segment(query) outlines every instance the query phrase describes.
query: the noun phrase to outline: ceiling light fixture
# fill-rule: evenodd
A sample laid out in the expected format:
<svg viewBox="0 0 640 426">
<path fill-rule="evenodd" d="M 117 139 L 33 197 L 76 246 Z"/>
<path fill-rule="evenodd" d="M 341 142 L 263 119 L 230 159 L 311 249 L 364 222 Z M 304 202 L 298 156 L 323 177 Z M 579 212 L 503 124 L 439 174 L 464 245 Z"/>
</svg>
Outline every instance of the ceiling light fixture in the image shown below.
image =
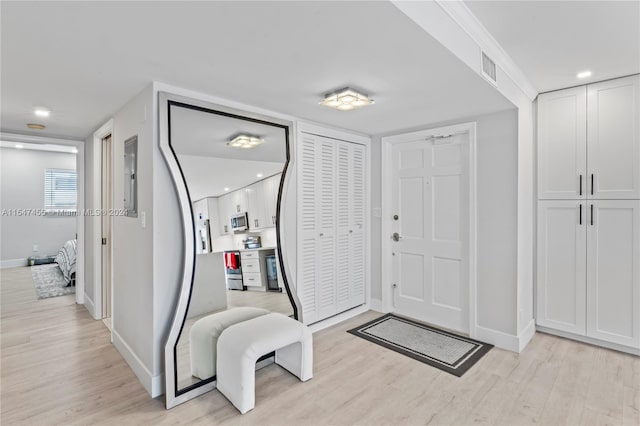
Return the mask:
<svg viewBox="0 0 640 426">
<path fill-rule="evenodd" d="M 580 72 L 577 74 L 577 78 L 581 79 L 590 77 L 592 74 L 592 72 L 590 71 L 582 71 L 584 72 Z"/>
<path fill-rule="evenodd" d="M 24 147 L 24 146 L 20 144 L 16 144 L 15 147 L 17 149 L 23 149 Z"/>
<path fill-rule="evenodd" d="M 44 107 L 35 107 L 34 112 L 35 115 L 39 117 L 49 117 L 51 112 L 52 111 L 48 108 Z"/>
<path fill-rule="evenodd" d="M 27 123 L 27 127 L 30 129 L 37 130 L 41 130 L 45 129 L 46 126 L 41 124 L 33 123 Z"/>
<path fill-rule="evenodd" d="M 354 110 L 362 107 L 374 104 L 374 101 L 368 97 L 368 96 L 348 87 L 326 94 L 323 100 L 318 103 L 322 105 L 344 111 Z"/>
<path fill-rule="evenodd" d="M 265 142 L 260 137 L 244 134 L 240 134 L 227 143 L 227 146 L 235 148 L 239 148 L 248 149 L 253 148 Z"/>
</svg>

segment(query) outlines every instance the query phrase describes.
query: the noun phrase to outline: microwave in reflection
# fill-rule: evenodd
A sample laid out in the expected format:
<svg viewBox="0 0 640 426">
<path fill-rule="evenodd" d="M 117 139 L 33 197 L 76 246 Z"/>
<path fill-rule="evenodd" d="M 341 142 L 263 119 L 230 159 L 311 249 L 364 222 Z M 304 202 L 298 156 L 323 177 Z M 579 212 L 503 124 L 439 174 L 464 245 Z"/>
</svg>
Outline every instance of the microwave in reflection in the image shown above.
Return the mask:
<svg viewBox="0 0 640 426">
<path fill-rule="evenodd" d="M 245 211 L 244 213 L 238 214 L 231 217 L 231 230 L 235 232 L 238 231 L 245 231 L 249 229 L 248 220 L 248 215 Z"/>
</svg>

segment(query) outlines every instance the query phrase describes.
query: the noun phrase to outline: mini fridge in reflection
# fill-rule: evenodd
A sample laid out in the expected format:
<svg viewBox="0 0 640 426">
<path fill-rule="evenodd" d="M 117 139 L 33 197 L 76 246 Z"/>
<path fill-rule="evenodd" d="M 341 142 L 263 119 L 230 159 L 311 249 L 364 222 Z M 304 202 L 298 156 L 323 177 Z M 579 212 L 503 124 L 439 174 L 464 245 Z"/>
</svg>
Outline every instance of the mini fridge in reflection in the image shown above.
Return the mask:
<svg viewBox="0 0 640 426">
<path fill-rule="evenodd" d="M 265 256 L 267 276 L 267 290 L 272 291 L 281 291 L 278 285 L 277 266 L 276 257 L 274 254 Z"/>
</svg>

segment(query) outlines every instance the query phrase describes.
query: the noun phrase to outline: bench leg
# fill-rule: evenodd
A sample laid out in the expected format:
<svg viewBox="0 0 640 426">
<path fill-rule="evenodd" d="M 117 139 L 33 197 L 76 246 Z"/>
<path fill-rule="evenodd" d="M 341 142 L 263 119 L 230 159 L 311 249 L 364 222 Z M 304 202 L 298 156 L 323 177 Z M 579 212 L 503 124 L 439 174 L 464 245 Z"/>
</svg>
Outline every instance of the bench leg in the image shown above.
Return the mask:
<svg viewBox="0 0 640 426">
<path fill-rule="evenodd" d="M 275 362 L 291 373 L 298 377 L 302 381 L 306 381 L 312 378 L 313 374 L 313 350 L 311 333 L 309 331 L 309 336 L 306 336 L 301 342 L 297 342 L 277 350 L 275 358 Z"/>
<path fill-rule="evenodd" d="M 225 360 L 225 353 L 218 353 L 218 361 L 217 382 L 216 387 L 243 415 L 255 407 L 255 365 L 257 360 L 245 356 L 240 360 Z"/>
</svg>

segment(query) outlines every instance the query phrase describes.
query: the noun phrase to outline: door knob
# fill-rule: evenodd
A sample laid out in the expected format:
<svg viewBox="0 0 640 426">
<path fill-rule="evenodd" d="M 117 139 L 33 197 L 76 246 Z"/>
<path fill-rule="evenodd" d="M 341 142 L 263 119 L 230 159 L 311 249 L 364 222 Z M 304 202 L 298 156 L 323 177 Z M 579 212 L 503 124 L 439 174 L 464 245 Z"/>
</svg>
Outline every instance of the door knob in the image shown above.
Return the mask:
<svg viewBox="0 0 640 426">
<path fill-rule="evenodd" d="M 397 242 L 402 238 L 397 232 L 392 234 L 392 240 L 396 242 Z"/>
</svg>

